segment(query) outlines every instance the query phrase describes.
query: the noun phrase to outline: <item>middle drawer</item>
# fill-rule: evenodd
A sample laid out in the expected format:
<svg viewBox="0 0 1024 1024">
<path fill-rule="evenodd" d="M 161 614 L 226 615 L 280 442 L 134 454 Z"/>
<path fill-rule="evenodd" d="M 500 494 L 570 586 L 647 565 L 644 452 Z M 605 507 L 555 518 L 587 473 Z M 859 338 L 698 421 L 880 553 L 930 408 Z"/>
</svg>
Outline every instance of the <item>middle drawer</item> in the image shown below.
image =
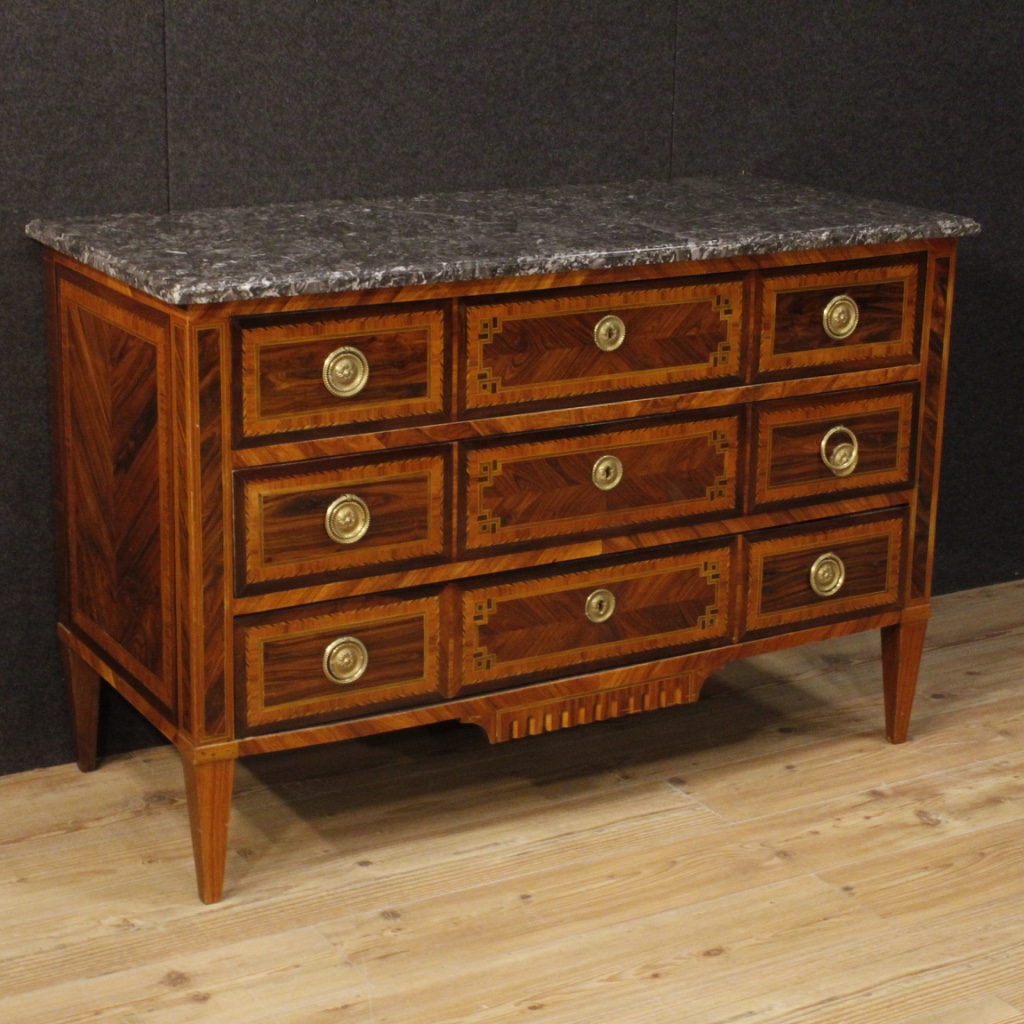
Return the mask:
<svg viewBox="0 0 1024 1024">
<path fill-rule="evenodd" d="M 737 455 L 739 444 L 739 417 L 731 415 L 714 418 L 678 420 L 638 428 L 591 430 L 581 434 L 512 443 L 487 443 L 467 445 L 463 454 L 463 477 L 467 485 L 464 545 L 469 551 L 567 537 L 588 537 L 626 528 L 649 527 L 665 521 L 731 513 L 738 508 Z"/>
</svg>

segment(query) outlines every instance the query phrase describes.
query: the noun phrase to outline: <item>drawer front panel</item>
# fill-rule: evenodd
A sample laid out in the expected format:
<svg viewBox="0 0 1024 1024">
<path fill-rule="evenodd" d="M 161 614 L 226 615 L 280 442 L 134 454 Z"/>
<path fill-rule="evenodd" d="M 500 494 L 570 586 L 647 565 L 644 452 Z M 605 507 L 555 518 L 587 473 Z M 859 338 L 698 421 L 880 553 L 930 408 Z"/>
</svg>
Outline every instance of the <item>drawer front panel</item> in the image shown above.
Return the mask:
<svg viewBox="0 0 1024 1024">
<path fill-rule="evenodd" d="M 696 552 L 573 573 L 539 576 L 502 584 L 484 584 L 466 588 L 461 595 L 464 639 L 461 681 L 467 687 L 597 666 L 614 659 L 651 655 L 704 643 L 728 635 L 730 551 L 726 546 Z"/>
<path fill-rule="evenodd" d="M 465 405 L 470 410 L 535 401 L 554 402 L 666 385 L 734 377 L 739 373 L 744 287 L 737 279 L 664 288 L 637 288 L 466 306 L 467 354 Z"/>
<path fill-rule="evenodd" d="M 236 476 L 241 522 L 242 555 L 239 559 L 240 587 L 255 584 L 292 584 L 310 576 L 381 570 L 415 559 L 443 557 L 447 552 L 448 524 L 451 520 L 447 497 L 448 458 L 445 452 L 404 459 L 366 460 L 318 460 L 291 472 L 277 470 L 241 472 Z"/>
<path fill-rule="evenodd" d="M 757 506 L 829 495 L 839 495 L 853 490 L 904 487 L 910 483 L 913 450 L 915 391 L 911 388 L 851 394 L 847 397 L 755 405 L 756 466 L 755 471 L 755 502 Z"/>
<path fill-rule="evenodd" d="M 240 628 L 237 646 L 243 660 L 238 707 L 243 729 L 251 731 L 292 722 L 348 717 L 380 708 L 441 696 L 443 685 L 437 638 L 441 630 L 440 600 L 434 596 L 393 602 L 339 602 L 332 610 L 313 615 L 307 610 Z"/>
<path fill-rule="evenodd" d="M 387 420 L 435 418 L 444 413 L 445 315 L 440 308 L 419 309 L 364 316 L 335 314 L 317 320 L 314 315 L 276 320 L 266 325 L 247 323 L 241 327 L 241 435 L 248 440 L 282 433 L 355 427 Z"/>
<path fill-rule="evenodd" d="M 892 607 L 898 604 L 904 519 L 903 515 L 857 521 L 835 520 L 826 527 L 754 540 L 750 545 L 750 566 L 746 627 L 749 632 L 796 624 L 808 624 L 823 618 Z"/>
<path fill-rule="evenodd" d="M 630 527 L 652 525 L 660 521 L 728 512 L 737 509 L 736 465 L 739 434 L 738 416 L 688 421 L 631 430 L 601 431 L 549 440 L 469 448 L 464 454 L 465 478 L 468 482 L 465 547 L 475 549 L 568 536 L 587 536 Z"/>
<path fill-rule="evenodd" d="M 764 374 L 796 370 L 827 370 L 843 366 L 867 366 L 911 362 L 916 358 L 916 334 L 918 283 L 917 263 L 905 264 L 779 275 L 766 274 L 763 279 L 762 326 L 759 371 Z"/>
</svg>

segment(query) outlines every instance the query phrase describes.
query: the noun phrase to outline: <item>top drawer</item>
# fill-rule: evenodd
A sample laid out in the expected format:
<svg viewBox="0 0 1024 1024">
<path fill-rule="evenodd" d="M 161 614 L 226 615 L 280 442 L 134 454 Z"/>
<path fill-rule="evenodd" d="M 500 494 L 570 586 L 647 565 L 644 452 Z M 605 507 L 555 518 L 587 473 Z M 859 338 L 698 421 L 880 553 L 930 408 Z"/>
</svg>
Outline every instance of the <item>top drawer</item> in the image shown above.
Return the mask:
<svg viewBox="0 0 1024 1024">
<path fill-rule="evenodd" d="M 554 403 L 629 391 L 701 380 L 717 381 L 739 375 L 744 286 L 740 280 L 725 278 L 669 287 L 634 286 L 466 306 L 467 362 L 464 405 L 471 410 L 529 402 Z"/>
<path fill-rule="evenodd" d="M 358 427 L 398 419 L 417 421 L 444 413 L 445 314 L 442 307 L 415 307 L 397 310 L 391 307 L 373 315 L 349 315 L 344 313 L 289 315 L 242 321 L 239 327 L 241 360 L 241 436 L 249 440 L 282 433 Z"/>
<path fill-rule="evenodd" d="M 788 371 L 821 371 L 911 362 L 916 359 L 916 332 L 919 267 L 915 261 L 813 272 L 766 274 L 763 279 L 762 328 L 758 373 L 771 374 Z"/>
</svg>

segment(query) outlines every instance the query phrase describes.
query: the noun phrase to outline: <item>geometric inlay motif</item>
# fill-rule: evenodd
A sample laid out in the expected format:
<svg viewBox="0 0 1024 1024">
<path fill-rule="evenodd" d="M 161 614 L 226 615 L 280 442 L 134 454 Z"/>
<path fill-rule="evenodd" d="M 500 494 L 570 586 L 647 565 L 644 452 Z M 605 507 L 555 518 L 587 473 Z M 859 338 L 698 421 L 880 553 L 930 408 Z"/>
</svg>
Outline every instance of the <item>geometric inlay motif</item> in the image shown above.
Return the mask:
<svg viewBox="0 0 1024 1024">
<path fill-rule="evenodd" d="M 488 515 L 484 501 L 483 491 L 492 484 L 494 479 L 502 473 L 502 463 L 497 459 L 479 463 L 478 467 L 477 484 L 479 505 L 483 511 L 477 516 L 478 526 L 478 532 L 484 534 L 494 534 L 501 523 L 500 517 Z"/>
<path fill-rule="evenodd" d="M 481 319 L 477 336 L 480 347 L 479 354 L 482 362 L 483 353 L 482 346 L 491 343 L 494 334 L 500 331 L 502 322 L 499 316 L 494 316 Z M 484 366 L 477 374 L 480 393 L 495 394 L 500 387 L 500 378 L 493 376 L 493 369 Z"/>
</svg>

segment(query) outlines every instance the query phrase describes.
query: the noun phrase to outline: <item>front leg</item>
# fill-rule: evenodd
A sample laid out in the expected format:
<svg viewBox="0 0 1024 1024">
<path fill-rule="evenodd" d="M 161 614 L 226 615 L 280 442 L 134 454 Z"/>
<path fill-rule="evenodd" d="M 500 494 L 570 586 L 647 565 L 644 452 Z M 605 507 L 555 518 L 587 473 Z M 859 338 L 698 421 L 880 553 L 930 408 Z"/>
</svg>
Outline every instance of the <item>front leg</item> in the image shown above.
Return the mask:
<svg viewBox="0 0 1024 1024">
<path fill-rule="evenodd" d="M 928 615 L 926 609 L 924 614 L 882 629 L 881 634 L 886 730 L 887 737 L 891 743 L 901 743 L 906 740 L 927 627 Z"/>
<path fill-rule="evenodd" d="M 222 898 L 226 865 L 228 831 L 235 766 L 235 759 L 195 762 L 194 751 L 181 750 L 199 896 L 204 903 L 216 903 Z"/>
</svg>

